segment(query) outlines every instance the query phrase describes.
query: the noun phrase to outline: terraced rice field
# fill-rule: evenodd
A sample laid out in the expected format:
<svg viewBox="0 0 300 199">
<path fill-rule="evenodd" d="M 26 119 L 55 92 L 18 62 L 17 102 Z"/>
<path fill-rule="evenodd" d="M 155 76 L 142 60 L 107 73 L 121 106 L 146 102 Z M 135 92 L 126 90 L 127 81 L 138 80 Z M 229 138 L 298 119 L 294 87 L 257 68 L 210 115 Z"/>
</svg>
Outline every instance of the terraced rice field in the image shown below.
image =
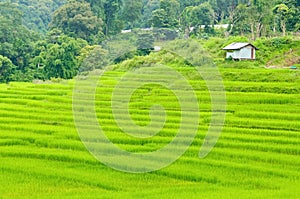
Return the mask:
<svg viewBox="0 0 300 199">
<path fill-rule="evenodd" d="M 56 84 L 13 83 L 0 85 L 0 198 L 300 198 L 300 80 L 299 71 L 254 69 L 221 69 L 227 94 L 227 108 L 225 124 L 220 139 L 211 153 L 204 160 L 198 157 L 199 150 L 209 125 L 211 117 L 209 94 L 204 82 L 195 75 L 187 75 L 194 73 L 192 68 L 177 68 L 188 77 L 198 97 L 200 113 L 200 124 L 195 140 L 183 156 L 171 165 L 161 170 L 142 174 L 133 174 L 116 171 L 97 161 L 86 149 L 80 140 L 75 127 L 72 109 L 73 81 Z M 144 139 L 137 139 L 124 134 L 113 120 L 110 100 L 112 88 L 124 73 L 119 71 L 110 71 L 104 75 L 97 90 L 97 114 L 99 122 L 111 140 L 121 148 L 135 152 L 150 152 L 159 148 L 172 141 L 180 122 L 179 105 L 174 95 L 166 89 L 159 86 L 147 86 L 136 91 L 131 99 L 129 111 L 136 124 L 143 126 L 149 124 L 149 108 L 154 101 L 164 105 L 168 116 L 164 128 L 154 138 Z"/>
</svg>

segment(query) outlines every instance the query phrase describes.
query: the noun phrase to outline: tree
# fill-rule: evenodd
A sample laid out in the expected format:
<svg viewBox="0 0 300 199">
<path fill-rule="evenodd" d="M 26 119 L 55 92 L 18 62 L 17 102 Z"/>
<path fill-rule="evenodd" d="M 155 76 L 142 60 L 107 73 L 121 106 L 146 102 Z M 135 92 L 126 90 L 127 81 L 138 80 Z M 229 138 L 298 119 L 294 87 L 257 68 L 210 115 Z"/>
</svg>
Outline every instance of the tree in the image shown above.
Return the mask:
<svg viewBox="0 0 300 199">
<path fill-rule="evenodd" d="M 239 4 L 234 15 L 229 15 L 232 17 L 229 17 L 230 25 L 228 29 L 226 30 L 225 35 L 225 36 L 229 36 L 232 34 L 238 34 L 244 36 L 245 34 L 250 32 L 250 29 L 246 14 L 247 14 L 248 10 L 246 9 L 248 9 L 247 5 L 243 4 Z"/>
<path fill-rule="evenodd" d="M 203 25 L 206 27 L 213 24 L 214 14 L 212 9 L 209 3 L 205 2 L 207 3 L 200 4 L 199 6 L 191 7 L 187 7 L 183 12 L 181 15 L 181 20 L 182 18 L 181 24 L 183 27 L 185 31 L 187 37 L 192 29 L 196 30 L 196 31 L 200 29 L 201 25 Z"/>
<path fill-rule="evenodd" d="M 10 80 L 13 70 L 16 67 L 13 64 L 10 59 L 4 56 L 0 55 L 0 83 L 6 83 Z"/>
<path fill-rule="evenodd" d="M 106 0 L 84 0 L 89 3 L 92 10 L 94 14 L 95 15 L 99 18 L 101 19 L 105 19 L 104 5 L 105 1 Z"/>
<path fill-rule="evenodd" d="M 49 32 L 47 36 L 45 41 L 39 41 L 36 45 L 37 50 L 35 51 L 35 55 L 32 60 L 31 65 L 36 68 L 40 68 L 41 69 L 45 79 L 55 78 L 59 78 L 70 79 L 77 75 L 79 66 L 78 58 L 80 54 L 80 50 L 86 46 L 87 46 L 87 42 L 81 39 L 76 39 L 63 34 L 62 32 L 60 35 L 58 30 L 54 30 Z"/>
<path fill-rule="evenodd" d="M 144 22 L 143 25 L 144 27 L 148 27 L 152 25 L 153 11 L 154 11 L 160 8 L 160 0 L 149 0 L 144 4 L 142 12 L 142 20 L 140 21 Z"/>
<path fill-rule="evenodd" d="M 212 7 L 214 11 L 214 19 L 216 23 L 217 21 L 217 23 L 225 19 L 225 18 L 227 14 L 226 12 L 228 7 L 227 4 L 228 1 L 226 0 L 209 0 L 209 2 Z"/>
<path fill-rule="evenodd" d="M 228 19 L 230 23 L 230 29 L 226 32 L 226 36 L 228 36 L 232 33 L 233 29 L 234 28 L 236 24 L 245 13 L 239 12 L 245 7 L 239 6 L 238 7 L 238 2 L 235 0 L 231 0 L 227 2 L 227 8 L 225 9 L 228 13 Z"/>
<path fill-rule="evenodd" d="M 160 3 L 160 9 L 161 9 L 165 10 L 167 18 L 166 17 L 166 22 L 168 25 L 168 27 L 174 27 L 178 26 L 179 22 L 180 7 L 180 3 L 176 0 L 161 0 Z"/>
<path fill-rule="evenodd" d="M 74 0 L 72 0 L 54 12 L 53 18 L 49 26 L 51 30 L 56 28 L 61 30 L 65 34 L 75 38 L 81 38 L 91 43 L 97 43 L 100 41 L 93 41 L 95 40 L 95 35 L 99 35 L 96 38 L 101 38 L 101 34 L 103 34 L 101 30 L 102 20 L 95 16 L 92 11 L 89 3 L 82 2 L 78 2 Z"/>
<path fill-rule="evenodd" d="M 108 55 L 108 51 L 103 49 L 101 46 L 97 45 L 95 46 L 87 46 L 81 49 L 79 59 L 78 57 L 80 66 L 79 68 L 79 72 L 83 72 L 92 71 L 96 69 L 100 69 L 106 66 L 109 62 L 107 55 Z"/>
<path fill-rule="evenodd" d="M 209 3 L 203 3 L 198 6 L 194 7 L 193 11 L 192 9 L 192 14 L 191 18 L 192 22 L 192 25 L 196 26 L 201 25 L 212 25 L 213 23 L 213 11 Z"/>
<path fill-rule="evenodd" d="M 122 15 L 124 19 L 128 22 L 128 28 L 132 29 L 134 27 L 134 23 L 140 19 L 141 19 L 142 14 L 142 10 L 143 6 L 142 0 L 124 0 L 124 6 L 122 11 Z"/>
<path fill-rule="evenodd" d="M 104 3 L 104 13 L 105 19 L 104 17 L 105 29 L 105 34 L 106 36 L 110 34 L 112 32 L 111 30 L 113 27 L 114 22 L 116 21 L 117 15 L 119 12 L 121 8 L 122 4 L 122 0 L 106 0 Z"/>
<path fill-rule="evenodd" d="M 271 23 L 272 23 L 271 16 L 272 18 L 272 10 L 271 10 L 273 2 L 269 1 L 261 0 L 252 0 L 249 4 L 246 11 L 246 23 L 250 24 L 251 36 L 252 40 L 254 40 L 262 35 L 262 31 L 264 27 Z"/>
<path fill-rule="evenodd" d="M 191 19 L 192 19 L 192 16 L 194 7 L 190 6 L 188 7 L 186 7 L 181 14 L 181 19 L 180 24 L 182 27 L 184 31 L 185 37 L 189 37 L 189 35 L 192 29 L 193 23 Z"/>
<path fill-rule="evenodd" d="M 232 0 L 233 5 L 231 9 L 229 9 L 229 19 L 231 26 L 230 30 L 227 32 L 230 34 L 234 31 L 238 30 L 240 34 L 244 34 L 246 32 L 251 32 L 251 39 L 254 40 L 260 37 L 265 33 L 266 34 L 271 27 L 271 25 L 269 25 L 273 23 L 273 16 L 272 12 L 270 8 L 272 7 L 273 3 L 272 1 L 256 0 Z"/>
<path fill-rule="evenodd" d="M 287 5 L 283 4 L 278 4 L 280 5 L 276 5 L 273 9 L 273 13 L 277 16 L 279 21 L 280 21 L 280 26 L 284 37 L 286 34 L 286 25 L 288 18 L 291 13 L 291 11 Z"/>
<path fill-rule="evenodd" d="M 167 23 L 167 14 L 165 10 L 163 9 L 156 9 L 158 10 L 154 10 L 152 13 L 151 23 L 153 27 L 160 28 L 166 27 L 168 26 Z"/>
<path fill-rule="evenodd" d="M 199 5 L 205 2 L 207 2 L 207 0 L 179 0 L 180 6 L 180 11 L 182 12 L 185 8 L 190 7 L 194 7 Z"/>
<path fill-rule="evenodd" d="M 300 1 L 294 0 L 280 0 L 282 1 L 278 4 L 277 5 L 281 4 L 285 4 L 288 8 L 288 13 L 286 17 L 286 30 L 289 31 L 298 31 L 300 28 Z M 280 16 L 277 15 L 277 18 L 279 22 L 279 24 L 281 23 L 280 20 Z"/>
<path fill-rule="evenodd" d="M 136 42 L 137 47 L 138 51 L 138 54 L 143 56 L 149 54 L 154 47 L 154 43 L 155 39 L 152 33 L 140 33 Z"/>
<path fill-rule="evenodd" d="M 178 27 L 179 23 L 180 11 L 180 3 L 176 0 L 161 0 L 160 3 L 160 7 L 152 12 L 151 24 L 155 27 L 162 28 L 173 28 Z"/>
</svg>

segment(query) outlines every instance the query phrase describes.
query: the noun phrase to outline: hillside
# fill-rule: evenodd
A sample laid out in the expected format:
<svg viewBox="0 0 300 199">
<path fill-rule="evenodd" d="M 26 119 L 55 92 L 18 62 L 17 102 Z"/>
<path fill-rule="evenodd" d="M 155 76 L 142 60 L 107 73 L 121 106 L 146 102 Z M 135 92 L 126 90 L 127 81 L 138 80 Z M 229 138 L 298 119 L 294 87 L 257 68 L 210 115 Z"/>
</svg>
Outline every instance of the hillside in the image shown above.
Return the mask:
<svg viewBox="0 0 300 199">
<path fill-rule="evenodd" d="M 298 57 L 299 42 L 295 39 L 300 26 L 300 6 L 297 0 L 280 0 L 276 1 L 254 0 L 229 1 L 223 0 L 193 0 L 189 1 L 181 0 L 72 0 L 68 1 L 52 0 L 0 0 L 0 69 L 0 83 L 15 82 L 30 82 L 36 79 L 43 80 L 49 80 L 55 78 L 71 79 L 78 75 L 81 62 L 92 54 L 93 49 L 97 49 L 101 58 L 105 53 L 112 54 L 111 49 L 117 49 L 122 42 L 118 42 L 109 49 L 105 49 L 106 42 L 111 40 L 116 36 L 121 36 L 126 41 L 138 48 L 153 49 L 155 42 L 188 38 L 199 40 L 209 40 L 208 51 L 212 51 L 211 56 L 218 58 L 217 63 L 225 56 L 220 52 L 221 44 L 238 39 L 247 40 L 254 43 L 262 50 L 258 52 L 259 61 L 253 64 L 246 63 L 255 67 L 279 67 L 298 64 Z M 292 48 L 296 54 L 290 54 L 285 60 L 285 56 Z M 129 59 L 139 54 L 148 54 L 144 52 L 129 55 Z M 123 35 L 121 31 L 134 34 Z M 221 64 L 230 65 L 221 61 Z"/>
<path fill-rule="evenodd" d="M 221 69 L 227 93 L 227 108 L 225 125 L 219 141 L 211 153 L 205 159 L 199 159 L 198 153 L 211 118 L 210 105 L 210 98 L 204 83 L 192 67 L 172 66 L 188 79 L 199 99 L 200 117 L 200 124 L 195 140 L 184 155 L 170 166 L 158 171 L 142 174 L 132 174 L 115 171 L 97 161 L 86 149 L 80 140 L 75 128 L 72 110 L 72 93 L 75 81 L 64 81 L 60 83 L 45 83 L 41 84 L 25 83 L 0 84 L 0 159 L 0 194 L 1 198 L 171 198 L 298 198 L 300 194 L 299 150 L 300 138 L 299 114 L 300 108 L 299 88 L 300 71 L 253 69 Z M 98 119 L 104 130 L 110 131 L 107 135 L 115 144 L 124 149 L 137 152 L 154 150 L 171 141 L 178 126 L 178 110 L 174 109 L 176 102 L 167 90 L 158 86 L 150 87 L 152 94 L 148 90 L 149 85 L 138 89 L 134 94 L 130 106 L 130 112 L 134 113 L 132 118 L 137 124 L 144 125 L 149 121 L 148 104 L 157 103 L 163 104 L 167 112 L 168 120 L 162 131 L 153 138 L 139 140 L 125 135 L 113 120 L 110 103 L 113 88 L 124 74 L 121 68 L 129 66 L 124 63 L 104 74 L 97 90 L 97 111 Z"/>
<path fill-rule="evenodd" d="M 41 33 L 45 33 L 48 29 L 48 24 L 49 24 L 51 20 L 51 16 L 56 9 L 65 3 L 65 0 L 29 0 L 25 1 L 19 0 L 10 0 L 12 1 L 4 0 L 0 0 L 0 2 L 10 2 L 18 8 L 22 13 L 23 24 L 29 29 L 32 31 L 40 32 Z"/>
<path fill-rule="evenodd" d="M 263 38 L 257 39 L 256 41 L 252 41 L 245 37 L 238 36 L 236 37 L 231 37 L 226 39 L 220 38 L 211 38 L 208 40 L 201 40 L 200 42 L 217 64 L 222 67 L 228 67 L 247 68 L 251 67 L 284 68 L 288 68 L 294 65 L 299 67 L 300 61 L 300 39 L 296 37 L 285 37 Z M 258 49 L 255 61 L 246 61 L 235 63 L 231 61 L 224 61 L 225 53 L 221 49 L 227 45 L 235 42 L 248 42 L 254 44 Z"/>
</svg>

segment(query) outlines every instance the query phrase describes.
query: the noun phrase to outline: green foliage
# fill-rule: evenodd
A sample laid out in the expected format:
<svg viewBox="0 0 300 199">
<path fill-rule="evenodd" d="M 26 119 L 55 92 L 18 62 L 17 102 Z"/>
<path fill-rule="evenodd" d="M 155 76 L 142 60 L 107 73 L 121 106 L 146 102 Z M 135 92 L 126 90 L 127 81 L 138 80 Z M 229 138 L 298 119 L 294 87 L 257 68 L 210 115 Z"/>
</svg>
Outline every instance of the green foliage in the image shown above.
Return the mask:
<svg viewBox="0 0 300 199">
<path fill-rule="evenodd" d="M 66 2 L 65 0 L 25 0 L 27 1 L 21 0 L 11 0 L 10 2 L 14 3 L 17 7 L 22 13 L 23 23 L 29 30 L 41 33 L 45 33 L 48 29 L 48 24 L 50 23 L 52 14 L 55 10 Z M 9 1 L 7 0 L 0 0 L 1 1 Z"/>
<path fill-rule="evenodd" d="M 164 10 L 166 13 L 166 18 L 165 20 L 168 28 L 173 27 L 173 28 L 178 26 L 179 22 L 180 10 L 180 2 L 179 4 L 178 0 L 161 0 L 160 3 L 160 8 Z"/>
<path fill-rule="evenodd" d="M 205 26 L 204 30 L 207 34 L 209 31 L 209 25 L 213 25 L 213 16 L 214 14 L 212 8 L 209 3 L 203 3 L 198 6 L 185 8 L 181 15 L 182 24 L 181 22 L 182 27 L 185 32 L 186 37 L 190 36 L 191 27 L 193 27 L 192 31 L 194 35 L 198 35 L 201 31 L 203 27 L 201 26 Z"/>
<path fill-rule="evenodd" d="M 152 17 L 150 18 L 150 22 L 153 27 L 160 28 L 172 28 L 170 29 L 178 28 L 179 24 L 180 14 L 180 3 L 177 1 L 179 0 L 160 0 L 160 3 L 158 8 L 152 11 Z"/>
<path fill-rule="evenodd" d="M 60 29 L 65 34 L 72 37 L 76 38 L 80 38 L 86 40 L 91 43 L 100 43 L 103 33 L 101 32 L 102 20 L 97 17 L 93 13 L 91 9 L 90 4 L 82 2 L 73 1 L 69 1 L 69 2 L 58 9 L 53 15 L 52 21 L 49 25 L 50 29 Z"/>
<path fill-rule="evenodd" d="M 126 47 L 122 46 L 123 50 L 119 51 L 113 58 L 112 63 L 116 63 L 115 64 L 123 62 L 123 61 L 132 59 L 136 57 L 137 56 L 145 56 L 150 54 L 154 48 L 154 37 L 152 33 L 142 32 L 136 32 L 138 33 L 132 35 L 129 39 L 134 45 L 135 46 L 130 46 L 130 44 L 123 43 L 123 45 L 127 45 Z M 116 46 L 117 45 L 113 44 L 112 45 L 116 47 Z M 112 52 L 116 51 L 114 50 L 110 52 Z"/>
<path fill-rule="evenodd" d="M 130 33 L 126 34 L 121 34 L 114 36 L 102 43 L 102 47 L 110 53 L 106 54 L 110 64 L 111 63 L 120 62 L 127 59 L 128 57 L 133 58 L 134 56 L 134 52 L 138 51 L 137 50 L 136 43 L 137 38 L 137 34 L 134 30 Z M 120 60 L 118 61 L 115 60 Z"/>
<path fill-rule="evenodd" d="M 79 72 L 83 72 L 92 71 L 96 69 L 101 69 L 108 65 L 109 64 L 108 55 L 108 51 L 103 49 L 102 47 L 98 45 L 99 46 L 87 46 L 81 49 L 79 59 L 78 57 L 79 63 Z"/>
<path fill-rule="evenodd" d="M 32 64 L 38 69 L 42 68 L 43 73 L 45 79 L 55 78 L 59 78 L 70 79 L 77 75 L 79 67 L 78 57 L 80 54 L 81 49 L 87 45 L 86 41 L 69 37 L 63 34 L 59 34 L 59 30 L 54 30 L 48 34 L 48 41 L 42 42 L 38 42 L 35 47 L 40 50 L 35 51 L 36 55 L 32 60 Z"/>
<path fill-rule="evenodd" d="M 208 40 L 202 40 L 200 41 L 205 50 L 210 54 L 219 67 L 238 68 L 253 68 L 269 66 L 276 67 L 288 67 L 298 63 L 299 62 L 298 58 L 300 54 L 300 40 L 292 37 L 285 37 L 263 38 L 258 39 L 252 43 L 247 37 L 235 36 L 237 37 L 229 37 L 225 39 L 220 38 L 216 37 L 212 37 Z M 259 50 L 256 51 L 256 60 L 250 61 L 233 62 L 231 61 L 224 61 L 225 55 L 225 51 L 221 50 L 221 49 L 230 44 L 236 42 L 249 42 L 255 45 Z"/>
<path fill-rule="evenodd" d="M 296 39 L 294 39 L 290 37 L 274 37 L 276 38 L 269 39 L 261 38 L 263 39 L 258 39 L 255 43 L 256 47 L 257 45 L 260 50 L 257 52 L 258 58 L 259 60 L 264 63 L 268 66 L 275 66 L 280 67 L 284 66 L 286 67 L 295 64 L 293 60 L 297 61 L 297 57 L 299 56 L 300 46 L 300 41 Z"/>
<path fill-rule="evenodd" d="M 165 10 L 163 9 L 157 9 L 152 12 L 152 17 L 150 21 L 151 25 L 154 27 L 159 28 L 168 27 L 167 22 L 167 14 Z"/>
<path fill-rule="evenodd" d="M 145 2 L 143 6 L 142 19 L 141 18 L 142 24 L 143 26 L 141 27 L 148 27 L 152 26 L 151 18 L 152 20 L 153 16 L 153 13 L 152 15 L 153 11 L 154 11 L 160 8 L 160 0 L 149 0 Z"/>
<path fill-rule="evenodd" d="M 154 46 L 154 37 L 152 33 L 139 33 L 138 36 L 136 46 L 137 44 L 137 49 L 152 49 Z"/>
<path fill-rule="evenodd" d="M 125 59 L 121 60 L 123 61 L 122 63 L 118 62 L 116 62 L 117 64 L 114 68 L 114 70 L 120 71 L 124 71 L 133 70 L 137 68 L 144 67 L 149 67 L 161 64 L 165 65 L 181 67 L 190 67 L 191 65 L 184 59 L 171 52 L 166 51 L 162 51 L 157 53 L 151 53 L 147 56 L 139 57 L 131 57 L 133 59 Z M 135 52 L 130 52 L 132 53 L 126 56 L 130 57 L 130 55 L 138 55 L 137 51 Z"/>
<path fill-rule="evenodd" d="M 0 83 L 7 82 L 11 79 L 11 77 L 13 70 L 15 67 L 9 58 L 5 57 L 1 55 L 0 56 Z"/>
<path fill-rule="evenodd" d="M 224 52 L 219 49 L 232 42 L 252 41 L 262 50 L 257 52 L 257 61 L 248 63 L 233 63 L 233 67 L 250 68 L 264 65 L 289 66 L 298 64 L 299 49 L 294 38 L 287 40 L 292 44 L 284 43 L 285 38 L 263 39 L 281 35 L 289 35 L 300 28 L 300 15 L 299 2 L 295 0 L 279 0 L 275 1 L 253 0 L 148 0 L 62 0 L 0 0 L 0 55 L 9 59 L 15 67 L 8 81 L 30 81 L 34 79 L 48 79 L 52 77 L 70 78 L 77 74 L 79 67 L 85 59 L 91 59 L 82 67 L 83 71 L 99 68 L 107 63 L 119 62 L 139 56 L 148 55 L 154 46 L 152 37 L 143 36 L 139 38 L 137 28 L 146 28 L 153 27 L 152 33 L 156 42 L 192 37 L 200 40 L 213 58 L 219 63 L 229 68 L 232 62 L 223 62 Z M 124 34 L 120 40 L 115 38 L 124 28 L 132 29 L 133 34 Z M 215 24 L 229 24 L 228 29 L 216 28 Z M 211 38 L 215 36 L 228 39 L 221 39 Z M 88 45 L 86 41 L 90 45 L 87 49 L 81 49 Z M 62 41 L 61 37 L 70 39 Z M 145 49 L 137 51 L 137 47 Z M 95 49 L 90 51 L 89 47 Z M 101 63 L 96 64 L 99 59 Z M 88 53 L 92 53 L 89 58 Z"/>
<path fill-rule="evenodd" d="M 39 35 L 29 31 L 27 28 L 22 25 L 22 20 L 20 12 L 14 4 L 8 3 L 0 3 L 0 25 L 1 23 L 0 30 L 0 55 L 4 56 L 10 59 L 12 63 L 16 66 L 16 70 L 20 70 L 24 72 L 26 68 L 29 64 L 30 56 L 33 46 L 30 44 L 38 39 L 39 39 Z"/>
<path fill-rule="evenodd" d="M 131 29 L 135 27 L 135 22 L 136 22 L 140 19 L 141 19 L 143 3 L 142 4 L 142 0 L 124 0 L 124 6 L 122 10 L 122 16 L 125 20 L 126 18 L 125 23 L 128 25 L 125 27 Z"/>
<path fill-rule="evenodd" d="M 104 10 L 104 15 L 105 31 L 105 35 L 107 36 L 112 33 L 116 32 L 119 33 L 121 29 L 117 29 L 121 26 L 114 26 L 115 21 L 116 23 L 117 15 L 121 9 L 122 4 L 122 0 L 107 0 L 105 1 L 104 2 L 103 8 Z"/>
</svg>

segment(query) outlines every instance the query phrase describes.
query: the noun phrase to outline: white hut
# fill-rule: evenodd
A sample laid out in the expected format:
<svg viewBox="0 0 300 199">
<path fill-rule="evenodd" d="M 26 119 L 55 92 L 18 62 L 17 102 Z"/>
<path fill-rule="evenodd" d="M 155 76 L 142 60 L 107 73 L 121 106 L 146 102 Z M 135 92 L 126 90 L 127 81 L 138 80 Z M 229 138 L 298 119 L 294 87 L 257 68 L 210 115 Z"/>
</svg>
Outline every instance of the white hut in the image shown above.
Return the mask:
<svg viewBox="0 0 300 199">
<path fill-rule="evenodd" d="M 256 50 L 258 50 L 259 49 L 250 43 L 241 43 L 237 42 L 229 45 L 222 49 L 227 51 L 226 56 L 226 58 L 231 58 L 237 60 L 252 60 L 256 59 Z"/>
</svg>

